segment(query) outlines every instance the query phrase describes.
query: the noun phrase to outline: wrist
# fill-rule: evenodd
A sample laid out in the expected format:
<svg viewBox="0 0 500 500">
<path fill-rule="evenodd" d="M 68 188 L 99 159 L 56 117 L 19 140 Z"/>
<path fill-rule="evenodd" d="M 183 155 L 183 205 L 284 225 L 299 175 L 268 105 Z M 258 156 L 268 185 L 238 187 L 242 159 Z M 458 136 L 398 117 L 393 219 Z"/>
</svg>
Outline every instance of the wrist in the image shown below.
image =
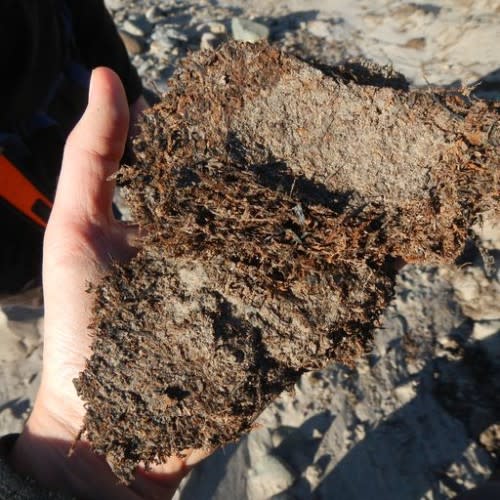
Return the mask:
<svg viewBox="0 0 500 500">
<path fill-rule="evenodd" d="M 79 441 L 75 444 L 69 441 L 37 435 L 32 431 L 28 422 L 27 426 L 19 437 L 8 458 L 11 466 L 16 473 L 24 477 L 31 477 L 39 486 L 55 492 L 68 494 L 72 497 L 89 499 L 100 498 L 131 500 L 136 500 L 140 498 L 124 485 L 120 484 L 104 459 L 93 453 L 87 443 Z"/>
<path fill-rule="evenodd" d="M 136 478 L 130 487 L 121 485 L 104 458 L 93 452 L 86 441 L 76 441 L 79 430 L 60 417 L 54 409 L 52 399 L 50 406 L 47 399 L 39 397 L 23 431 L 11 451 L 8 459 L 14 471 L 20 475 L 34 479 L 39 485 L 54 491 L 68 493 L 79 498 L 104 498 L 126 500 L 137 500 L 141 498 L 171 498 L 182 478 L 194 464 L 207 454 L 197 450 L 186 460 L 172 458 L 168 465 L 156 467 L 150 472 L 138 469 Z"/>
<path fill-rule="evenodd" d="M 75 442 L 78 432 L 65 421 L 59 418 L 56 412 L 45 409 L 46 402 L 38 399 L 23 431 L 18 438 L 8 457 L 9 462 L 14 471 L 21 476 L 33 478 L 39 486 L 81 498 L 138 499 L 136 495 L 126 487 L 120 484 L 104 459 L 95 454 L 86 443 L 81 441 Z"/>
</svg>

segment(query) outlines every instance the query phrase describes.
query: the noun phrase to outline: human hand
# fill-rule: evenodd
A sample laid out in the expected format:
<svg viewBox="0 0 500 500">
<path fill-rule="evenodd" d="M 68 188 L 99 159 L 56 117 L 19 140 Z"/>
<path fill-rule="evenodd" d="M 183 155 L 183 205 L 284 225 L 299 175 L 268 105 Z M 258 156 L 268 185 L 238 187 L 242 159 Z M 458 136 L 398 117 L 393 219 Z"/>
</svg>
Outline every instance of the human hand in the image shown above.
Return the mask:
<svg viewBox="0 0 500 500">
<path fill-rule="evenodd" d="M 119 79 L 111 70 L 101 68 L 94 70 L 91 81 L 88 107 L 82 118 L 67 140 L 55 202 L 45 235 L 43 274 L 45 308 L 44 353 L 42 380 L 32 413 L 12 453 L 12 463 L 18 471 L 32 476 L 41 484 L 55 489 L 64 490 L 83 498 L 170 498 L 189 465 L 201 459 L 202 455 L 195 452 L 185 460 L 176 458 L 150 472 L 140 471 L 130 488 L 117 484 L 117 480 L 103 459 L 92 453 L 87 443 L 79 442 L 70 458 L 67 453 L 82 427 L 85 410 L 72 382 L 84 368 L 86 359 L 91 355 L 91 337 L 88 330 L 92 307 L 92 296 L 86 292 L 89 282 L 97 283 L 112 261 L 123 261 L 131 258 L 135 252 L 131 242 L 136 232 L 135 228 L 115 220 L 112 213 L 113 182 L 107 180 L 117 169 L 125 147 L 129 123 L 129 111 L 124 90 Z"/>
</svg>

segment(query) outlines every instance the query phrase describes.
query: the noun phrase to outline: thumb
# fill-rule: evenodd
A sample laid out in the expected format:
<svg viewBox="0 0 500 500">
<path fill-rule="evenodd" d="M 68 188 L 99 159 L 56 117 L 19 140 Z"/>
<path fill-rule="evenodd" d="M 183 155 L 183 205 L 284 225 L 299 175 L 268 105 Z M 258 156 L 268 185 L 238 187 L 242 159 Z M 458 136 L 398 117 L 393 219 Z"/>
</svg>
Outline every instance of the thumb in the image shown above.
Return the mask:
<svg viewBox="0 0 500 500">
<path fill-rule="evenodd" d="M 89 94 L 89 101 L 85 112 L 67 140 L 65 148 L 60 177 L 52 213 L 52 217 L 61 223 L 68 222 L 102 224 L 109 222 L 114 186 L 108 179 L 117 169 L 126 144 L 129 120 L 129 109 L 123 85 L 117 75 L 108 68 L 97 68 L 92 72 Z"/>
</svg>

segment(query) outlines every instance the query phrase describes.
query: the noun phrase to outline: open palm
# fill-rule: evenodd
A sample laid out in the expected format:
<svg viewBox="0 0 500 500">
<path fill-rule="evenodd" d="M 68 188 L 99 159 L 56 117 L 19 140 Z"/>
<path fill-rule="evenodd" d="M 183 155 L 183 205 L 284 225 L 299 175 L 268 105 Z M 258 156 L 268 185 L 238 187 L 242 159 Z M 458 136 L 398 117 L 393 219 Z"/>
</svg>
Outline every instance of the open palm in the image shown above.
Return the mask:
<svg viewBox="0 0 500 500">
<path fill-rule="evenodd" d="M 93 72 L 87 110 L 67 141 L 55 202 L 45 235 L 43 274 L 45 309 L 43 373 L 41 385 L 31 416 L 13 451 L 13 462 L 18 471 L 31 475 L 40 483 L 53 488 L 65 490 L 82 498 L 170 498 L 188 466 L 186 460 L 173 458 L 166 464 L 148 472 L 141 470 L 130 488 L 120 485 L 103 459 L 92 453 L 85 442 L 78 443 L 72 457 L 68 457 L 68 451 L 80 432 L 85 411 L 83 403 L 77 395 L 73 381 L 85 367 L 85 362 L 91 353 L 91 339 L 88 328 L 91 316 L 93 300 L 91 294 L 87 293 L 88 283 L 97 283 L 112 261 L 129 260 L 135 252 L 130 242 L 136 230 L 114 219 L 112 212 L 113 183 L 108 179 L 117 169 L 125 147 L 129 125 L 129 109 L 122 83 L 111 70 L 100 68 Z M 195 452 L 188 460 L 193 464 L 202 457 Z"/>
</svg>

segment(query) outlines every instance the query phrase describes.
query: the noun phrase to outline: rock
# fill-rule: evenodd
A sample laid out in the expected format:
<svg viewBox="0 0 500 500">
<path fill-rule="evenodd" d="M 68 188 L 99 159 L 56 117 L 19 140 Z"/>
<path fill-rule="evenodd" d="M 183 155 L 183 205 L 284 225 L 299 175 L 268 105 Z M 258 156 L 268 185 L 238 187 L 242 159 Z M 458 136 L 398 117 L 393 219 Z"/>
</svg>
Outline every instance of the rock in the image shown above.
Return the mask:
<svg viewBox="0 0 500 500">
<path fill-rule="evenodd" d="M 145 31 L 137 24 L 128 19 L 123 23 L 123 30 L 127 32 L 128 34 L 139 37 L 142 37 L 146 35 Z"/>
<path fill-rule="evenodd" d="M 167 37 L 171 39 L 176 40 L 183 42 L 188 42 L 188 36 L 181 32 L 173 28 L 167 28 L 163 31 Z"/>
<path fill-rule="evenodd" d="M 416 391 L 415 386 L 413 381 L 397 386 L 394 390 L 394 393 L 396 397 L 401 404 L 406 404 L 410 402 L 416 395 Z"/>
<path fill-rule="evenodd" d="M 208 22 L 208 27 L 211 33 L 220 35 L 222 34 L 226 34 L 227 30 L 226 31 L 226 27 L 223 23 L 219 22 L 210 22 L 209 24 Z"/>
<path fill-rule="evenodd" d="M 295 477 L 287 466 L 277 457 L 270 455 L 263 457 L 253 465 L 248 475 L 247 491 L 249 500 L 256 500 L 267 499 L 285 491 L 293 485 L 295 481 Z"/>
<path fill-rule="evenodd" d="M 119 35 L 124 44 L 129 55 L 133 56 L 142 53 L 144 49 L 144 46 L 141 40 L 131 35 L 124 31 L 119 30 Z"/>
<path fill-rule="evenodd" d="M 475 322 L 472 333 L 472 339 L 478 341 L 486 357 L 493 367 L 495 365 L 500 373 L 500 321 L 495 321 Z"/>
<path fill-rule="evenodd" d="M 155 55 L 160 56 L 164 54 L 169 54 L 175 46 L 174 42 L 173 42 L 167 38 L 166 40 L 153 40 L 149 47 L 149 52 Z"/>
<path fill-rule="evenodd" d="M 110 10 L 118 10 L 123 8 L 127 6 L 129 2 L 126 0 L 105 0 L 104 2 L 106 7 Z"/>
<path fill-rule="evenodd" d="M 235 17 L 232 19 L 231 24 L 232 35 L 235 40 L 250 42 L 256 42 L 268 38 L 270 34 L 269 28 L 262 24 L 252 21 Z"/>
<path fill-rule="evenodd" d="M 149 35 L 153 28 L 153 26 L 144 15 L 140 14 L 132 14 L 128 16 L 128 21 L 130 22 L 139 30 L 145 35 Z"/>
<path fill-rule="evenodd" d="M 175 42 L 167 38 L 163 39 L 155 40 L 150 44 L 150 51 L 152 54 L 161 55 L 167 53 L 172 52 L 176 46 Z"/>
<path fill-rule="evenodd" d="M 152 40 L 163 42 L 169 41 L 175 45 L 180 42 L 184 42 L 184 43 L 188 41 L 188 37 L 184 34 L 177 30 L 173 28 L 165 26 L 157 26 L 151 36 Z"/>
<path fill-rule="evenodd" d="M 500 448 L 500 424 L 493 424 L 483 432 L 480 436 L 480 442 L 489 452 L 493 453 L 497 453 Z"/>
<path fill-rule="evenodd" d="M 155 5 L 154 5 L 148 9 L 145 14 L 145 16 L 148 22 L 152 24 L 155 24 L 164 20 L 165 16 L 163 12 Z"/>
<path fill-rule="evenodd" d="M 473 328 L 472 337 L 475 341 L 481 342 L 496 334 L 500 331 L 500 320 L 494 321 L 480 321 L 475 323 Z"/>
<path fill-rule="evenodd" d="M 218 37 L 214 34 L 210 32 L 206 32 L 208 33 L 203 33 L 201 37 L 200 48 L 202 50 L 211 50 L 215 49 Z"/>
<path fill-rule="evenodd" d="M 321 468 L 316 464 L 311 464 L 313 465 L 308 466 L 305 471 L 304 474 L 305 479 L 309 482 L 310 485 L 316 485 L 318 484 L 323 472 Z"/>
<path fill-rule="evenodd" d="M 140 77 L 143 78 L 149 73 L 152 66 L 152 61 L 150 60 L 145 60 L 145 61 L 138 65 L 136 65 L 137 69 L 137 71 Z"/>
</svg>

